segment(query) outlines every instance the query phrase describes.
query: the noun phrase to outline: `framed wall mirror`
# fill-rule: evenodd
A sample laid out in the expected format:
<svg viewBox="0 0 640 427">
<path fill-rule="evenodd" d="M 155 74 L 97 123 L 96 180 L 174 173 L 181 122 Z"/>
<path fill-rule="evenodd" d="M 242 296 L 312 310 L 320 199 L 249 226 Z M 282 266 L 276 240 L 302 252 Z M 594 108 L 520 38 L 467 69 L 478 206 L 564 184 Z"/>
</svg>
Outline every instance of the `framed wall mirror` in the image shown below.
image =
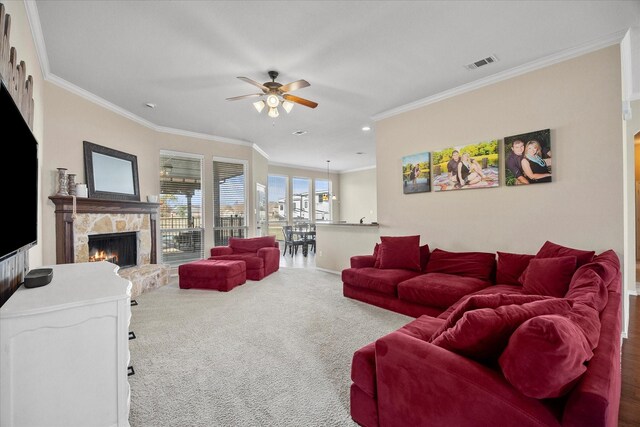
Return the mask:
<svg viewBox="0 0 640 427">
<path fill-rule="evenodd" d="M 140 201 L 137 159 L 137 156 L 85 141 L 84 142 L 84 155 L 85 171 L 88 187 L 88 198 L 93 198 Z"/>
</svg>

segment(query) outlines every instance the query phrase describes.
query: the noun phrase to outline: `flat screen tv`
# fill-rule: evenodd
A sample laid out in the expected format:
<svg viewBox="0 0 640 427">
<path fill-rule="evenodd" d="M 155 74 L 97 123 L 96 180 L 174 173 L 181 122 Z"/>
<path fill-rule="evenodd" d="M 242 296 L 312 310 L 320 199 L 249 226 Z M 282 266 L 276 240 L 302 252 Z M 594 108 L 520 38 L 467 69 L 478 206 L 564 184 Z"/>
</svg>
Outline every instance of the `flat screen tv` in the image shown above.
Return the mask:
<svg viewBox="0 0 640 427">
<path fill-rule="evenodd" d="M 1 118 L 0 137 L 1 144 L 6 154 L 0 167 L 3 171 L 4 184 L 0 185 L 0 199 L 2 203 L 0 210 L 4 232 L 0 242 L 0 261 L 16 254 L 21 248 L 25 250 L 37 243 L 38 193 L 38 143 L 3 81 L 0 86 L 0 114 Z"/>
</svg>

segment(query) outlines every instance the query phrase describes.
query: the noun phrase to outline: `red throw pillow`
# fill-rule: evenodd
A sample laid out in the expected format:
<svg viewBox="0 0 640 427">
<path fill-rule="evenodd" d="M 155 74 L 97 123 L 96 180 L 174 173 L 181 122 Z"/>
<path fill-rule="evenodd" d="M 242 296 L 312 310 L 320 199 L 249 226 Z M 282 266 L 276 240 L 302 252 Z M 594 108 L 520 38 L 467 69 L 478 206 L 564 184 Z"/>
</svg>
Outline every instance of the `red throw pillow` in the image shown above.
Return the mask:
<svg viewBox="0 0 640 427">
<path fill-rule="evenodd" d="M 576 256 L 565 256 L 565 257 L 534 259 L 531 260 L 528 267 L 523 273 L 520 279 L 525 294 L 546 295 L 557 297 L 564 297 L 568 290 L 571 280 L 576 268 Z"/>
<path fill-rule="evenodd" d="M 535 255 L 525 254 L 520 254 L 501 252 L 497 251 L 498 257 L 496 279 L 496 284 L 504 284 L 520 286 L 519 278 L 527 267 L 531 259 L 535 258 Z"/>
<path fill-rule="evenodd" d="M 378 258 L 379 260 L 379 268 L 384 269 L 405 269 L 409 270 L 420 271 L 420 248 L 419 244 L 420 236 L 416 235 L 414 236 L 401 236 L 397 237 L 381 236 L 381 241 Z"/>
<path fill-rule="evenodd" d="M 520 305 L 544 299 L 550 299 L 551 297 L 539 295 L 502 294 L 483 294 L 481 295 L 471 295 L 465 300 L 449 315 L 445 321 L 431 337 L 429 342 L 433 342 L 442 332 L 454 326 L 463 316 L 468 311 L 484 308 L 496 308 L 505 305 L 511 305 L 513 304 Z"/>
<path fill-rule="evenodd" d="M 575 256 L 577 260 L 576 263 L 576 268 L 581 266 L 584 264 L 591 262 L 595 254 L 595 251 L 589 251 L 576 249 L 563 246 L 547 241 L 546 241 L 536 255 L 536 258 L 552 258 L 566 256 Z"/>
<path fill-rule="evenodd" d="M 425 271 L 427 265 L 430 258 L 430 249 L 427 243 L 426 245 L 420 246 L 420 259 L 421 271 Z"/>
<path fill-rule="evenodd" d="M 451 252 L 439 249 L 435 249 L 431 254 L 425 272 L 428 273 L 443 273 L 477 278 L 482 280 L 491 281 L 496 266 L 495 254 L 491 253 L 477 252 Z"/>
<path fill-rule="evenodd" d="M 539 399 L 554 398 L 560 397 L 569 392 L 586 370 L 585 362 L 591 359 L 593 354 L 580 328 L 567 318 L 559 315 L 543 315 L 527 320 L 513 333 L 505 350 L 499 358 L 499 364 L 505 377 L 515 388 L 528 397 Z"/>
<path fill-rule="evenodd" d="M 464 356 L 482 361 L 492 361 L 497 359 L 507 345 L 509 338 L 515 329 L 528 319 L 541 315 L 552 314 L 565 314 L 571 310 L 572 304 L 568 299 L 552 298 L 519 305 L 504 305 L 495 309 L 485 308 L 466 312 L 454 327 L 448 329 L 441 334 L 431 343 Z"/>
</svg>

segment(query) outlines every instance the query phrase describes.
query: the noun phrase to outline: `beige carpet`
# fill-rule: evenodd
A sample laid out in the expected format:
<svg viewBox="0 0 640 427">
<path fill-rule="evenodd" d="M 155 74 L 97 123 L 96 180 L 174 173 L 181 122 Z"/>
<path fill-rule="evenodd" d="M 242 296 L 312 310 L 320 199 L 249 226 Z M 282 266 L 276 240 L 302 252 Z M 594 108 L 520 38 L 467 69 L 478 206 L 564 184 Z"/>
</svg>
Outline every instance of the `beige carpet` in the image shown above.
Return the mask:
<svg viewBox="0 0 640 427">
<path fill-rule="evenodd" d="M 130 328 L 138 338 L 130 342 L 131 362 L 137 374 L 130 377 L 131 395 L 130 423 L 133 427 L 200 426 L 353 426 L 349 411 L 350 364 L 354 350 L 409 322 L 411 318 L 342 297 L 340 276 L 310 269 L 281 268 L 278 272 L 258 282 L 251 281 L 227 293 L 201 290 L 182 290 L 174 283 L 137 297 L 138 306 L 133 306 Z"/>
</svg>

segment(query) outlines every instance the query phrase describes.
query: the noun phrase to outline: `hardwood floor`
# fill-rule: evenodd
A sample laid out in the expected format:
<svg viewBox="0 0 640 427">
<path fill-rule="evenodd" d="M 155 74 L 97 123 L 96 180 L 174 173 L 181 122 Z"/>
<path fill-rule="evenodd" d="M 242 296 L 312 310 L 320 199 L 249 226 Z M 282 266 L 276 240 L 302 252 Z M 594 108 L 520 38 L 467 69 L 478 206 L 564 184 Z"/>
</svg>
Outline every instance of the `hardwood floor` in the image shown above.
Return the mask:
<svg viewBox="0 0 640 427">
<path fill-rule="evenodd" d="M 622 350 L 622 388 L 619 421 L 619 427 L 636 427 L 640 426 L 640 297 L 636 296 L 632 296 L 630 301 L 628 338 L 623 341 Z"/>
</svg>

